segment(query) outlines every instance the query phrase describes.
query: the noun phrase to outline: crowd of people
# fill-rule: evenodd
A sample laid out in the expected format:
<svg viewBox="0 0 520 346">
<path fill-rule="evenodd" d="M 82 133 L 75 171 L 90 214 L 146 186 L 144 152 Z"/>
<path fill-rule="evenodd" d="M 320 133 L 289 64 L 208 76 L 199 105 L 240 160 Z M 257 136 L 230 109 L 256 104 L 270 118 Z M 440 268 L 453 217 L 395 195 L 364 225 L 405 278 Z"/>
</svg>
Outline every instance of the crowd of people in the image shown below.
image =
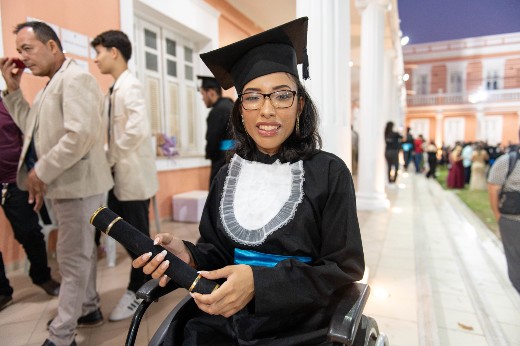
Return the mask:
<svg viewBox="0 0 520 346">
<path fill-rule="evenodd" d="M 424 174 L 428 178 L 435 178 L 437 174 L 437 168 L 443 166 L 447 168 L 448 174 L 446 184 L 449 189 L 461 189 L 467 186 L 469 190 L 487 190 L 487 178 L 490 168 L 497 159 L 502 155 L 518 149 L 518 145 L 510 144 L 505 147 L 500 144 L 490 145 L 484 141 L 466 142 L 459 141 L 452 146 L 437 146 L 434 140 L 425 141 L 423 134 L 419 134 L 414 138 L 411 127 L 407 127 L 403 135 L 393 130 L 394 122 L 387 122 L 384 133 L 386 146 L 385 151 L 385 157 L 387 164 L 387 180 L 390 187 L 395 183 L 401 162 L 405 172 L 409 171 L 410 165 L 413 161 L 413 171 L 417 174 Z"/>
<path fill-rule="evenodd" d="M 215 78 L 205 80 L 199 90 L 207 107 L 216 109 L 209 114 L 206 155 L 212 162 L 210 189 L 200 224 L 201 237 L 195 245 L 163 233 L 154 240 L 198 270 L 201 276 L 222 283 L 218 289 L 209 295 L 192 294 L 199 310 L 186 326 L 185 345 L 213 344 L 218 345 L 273 342 L 288 345 L 325 343 L 328 324 L 337 302 L 343 295 L 347 286 L 363 277 L 364 257 L 356 211 L 354 185 L 350 171 L 339 157 L 321 150 L 321 139 L 318 133 L 319 116 L 313 102 L 299 78 L 297 64 L 302 64 L 303 79 L 310 77 L 306 47 L 308 18 L 304 17 L 200 56 Z M 131 44 L 124 32 L 112 30 L 98 34 L 90 44 L 97 54 L 94 61 L 101 73 L 112 76 L 113 83 L 104 97 L 95 78 L 64 55 L 60 40 L 50 26 L 42 22 L 31 21 L 17 25 L 14 31 L 16 47 L 21 59 L 6 57 L 0 59 L 0 66 L 6 87 L 1 96 L 6 109 L 4 117 L 9 117 L 19 130 L 18 153 L 14 149 L 8 158 L 13 172 L 5 181 L 7 192 L 2 194 L 2 205 L 14 202 L 14 185 L 28 192 L 21 199 L 34 214 L 49 206 L 58 224 L 57 261 L 62 283 L 57 283 L 45 273 L 45 261 L 40 263 L 42 275 L 32 281 L 51 295 L 58 295 L 56 315 L 47 322 L 48 335 L 42 346 L 76 346 L 75 333 L 77 327 L 101 325 L 104 321 L 96 286 L 96 232 L 88 222 L 95 209 L 105 204 L 149 237 L 148 212 L 150 199 L 158 189 L 153 150 L 150 144 L 152 136 L 141 84 L 128 69 L 127 63 L 131 56 Z M 129 254 L 134 260 L 126 290 L 108 319 L 114 322 L 132 316 L 139 303 L 134 291 L 149 277 L 161 278 L 160 284 L 165 285 L 169 279 L 162 274 L 169 264 L 159 253 L 152 261 L 149 254 Z M 20 88 L 26 66 L 34 76 L 45 78 L 47 83 L 30 105 Z M 235 102 L 221 97 L 221 89 L 237 88 L 238 96 Z M 0 310 L 12 303 L 12 290 L 1 291 Z M 220 133 L 232 130 L 233 138 L 213 139 L 217 125 Z M 229 151 L 234 155 L 227 164 L 219 151 Z M 37 267 L 31 258 L 31 270 Z"/>
<path fill-rule="evenodd" d="M 441 149 L 447 153 L 442 156 L 448 157 L 442 163 L 447 165 L 448 170 L 447 183 L 448 188 L 457 189 L 461 189 L 467 186 L 469 190 L 487 190 L 487 179 L 490 169 L 496 160 L 501 156 L 517 149 L 517 145 L 510 145 L 506 147 L 502 147 L 500 143 L 495 146 L 490 145 L 482 141 L 474 142 L 456 142 L 453 148 L 448 147 Z"/>
</svg>

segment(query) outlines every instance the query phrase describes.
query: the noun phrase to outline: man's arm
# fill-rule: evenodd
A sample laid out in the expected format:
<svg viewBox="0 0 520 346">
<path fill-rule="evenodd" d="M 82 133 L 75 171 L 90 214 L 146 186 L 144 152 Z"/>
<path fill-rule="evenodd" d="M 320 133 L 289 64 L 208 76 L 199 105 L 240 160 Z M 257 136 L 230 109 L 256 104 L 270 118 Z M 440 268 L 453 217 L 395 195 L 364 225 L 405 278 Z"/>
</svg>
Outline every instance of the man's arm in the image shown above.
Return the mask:
<svg viewBox="0 0 520 346">
<path fill-rule="evenodd" d="M 110 167 L 120 160 L 136 150 L 143 141 L 151 137 L 150 122 L 147 114 L 145 101 L 143 97 L 144 93 L 140 85 L 134 83 L 125 93 L 123 97 L 124 108 L 123 112 L 127 119 L 123 129 L 119 129 L 120 134 L 115 139 L 115 145 L 111 146 L 108 153 L 107 157 Z M 112 114 L 114 127 L 120 126 L 116 118 L 122 114 Z M 112 129 L 112 134 L 114 137 L 117 129 Z"/>
<path fill-rule="evenodd" d="M 34 168 L 33 167 L 28 174 L 26 183 L 29 196 L 28 203 L 31 204 L 34 202 L 34 211 L 39 211 L 43 205 L 43 199 L 46 192 L 47 187 L 45 183 L 38 177 Z"/>
<path fill-rule="evenodd" d="M 27 115 L 30 109 L 30 107 L 26 100 L 24 99 L 20 89 L 20 84 L 23 73 L 23 69 L 16 67 L 13 58 L 0 58 L 0 69 L 6 84 L 6 89 L 2 93 L 5 101 L 4 104 L 19 128 L 25 133 L 26 131 L 26 123 Z"/>
<path fill-rule="evenodd" d="M 501 215 L 498 208 L 498 194 L 501 187 L 500 185 L 492 184 L 488 183 L 488 192 L 490 204 L 492 211 L 495 216 L 496 220 L 498 221 Z"/>
<path fill-rule="evenodd" d="M 61 174 L 79 161 L 89 152 L 96 141 L 100 140 L 102 123 L 101 118 L 101 103 L 102 95 L 96 80 L 90 75 L 83 74 L 72 77 L 67 75 L 68 80 L 64 82 L 62 99 L 63 125 L 64 134 L 50 150 L 39 158 L 35 168 L 37 176 L 45 183 L 49 184 Z"/>
<path fill-rule="evenodd" d="M 0 58 L 0 68 L 7 87 L 6 91 L 9 93 L 13 92 L 19 89 L 20 85 L 21 77 L 23 73 L 23 68 L 18 68 L 14 62 L 13 58 L 2 57 L 4 58 Z"/>
</svg>

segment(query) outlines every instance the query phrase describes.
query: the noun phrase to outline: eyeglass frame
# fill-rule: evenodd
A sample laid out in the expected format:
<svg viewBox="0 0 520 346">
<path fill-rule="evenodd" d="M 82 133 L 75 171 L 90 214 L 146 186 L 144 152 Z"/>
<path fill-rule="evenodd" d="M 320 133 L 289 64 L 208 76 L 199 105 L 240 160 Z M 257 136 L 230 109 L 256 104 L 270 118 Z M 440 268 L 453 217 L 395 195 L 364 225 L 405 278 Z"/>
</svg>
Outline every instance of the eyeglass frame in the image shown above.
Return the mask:
<svg viewBox="0 0 520 346">
<path fill-rule="evenodd" d="M 268 98 L 269 99 L 272 106 L 276 109 L 286 109 L 291 107 L 294 103 L 295 97 L 297 93 L 297 91 L 293 90 L 278 90 L 270 93 L 262 93 L 254 91 L 245 92 L 238 95 L 241 105 L 244 110 L 257 110 L 261 109 L 264 105 L 265 103 L 265 99 Z M 292 100 L 291 105 L 290 105 L 286 107 L 276 107 L 273 103 L 270 96 L 276 93 L 280 93 L 281 92 L 288 92 L 292 93 Z M 249 109 L 245 108 L 242 98 L 243 96 L 248 94 L 255 94 L 262 95 L 263 97 L 263 101 L 259 108 L 253 109 Z"/>
</svg>

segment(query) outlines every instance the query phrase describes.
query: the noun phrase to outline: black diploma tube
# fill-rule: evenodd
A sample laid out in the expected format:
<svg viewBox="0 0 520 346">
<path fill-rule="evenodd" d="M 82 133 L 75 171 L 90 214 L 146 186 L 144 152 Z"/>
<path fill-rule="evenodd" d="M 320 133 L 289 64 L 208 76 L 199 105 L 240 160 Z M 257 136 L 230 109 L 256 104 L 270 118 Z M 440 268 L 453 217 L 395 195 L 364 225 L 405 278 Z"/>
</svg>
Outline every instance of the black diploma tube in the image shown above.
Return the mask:
<svg viewBox="0 0 520 346">
<path fill-rule="evenodd" d="M 106 207 L 101 207 L 94 212 L 90 220 L 91 224 L 120 243 L 135 255 L 138 256 L 148 252 L 152 252 L 152 257 L 166 249 L 159 245 L 154 245 L 152 239 L 143 234 L 111 210 Z M 174 281 L 178 285 L 190 291 L 205 294 L 209 294 L 220 286 L 216 283 L 204 278 L 194 269 L 177 257 L 166 250 L 167 252 L 165 259 L 170 260 L 170 265 L 164 273 Z"/>
</svg>

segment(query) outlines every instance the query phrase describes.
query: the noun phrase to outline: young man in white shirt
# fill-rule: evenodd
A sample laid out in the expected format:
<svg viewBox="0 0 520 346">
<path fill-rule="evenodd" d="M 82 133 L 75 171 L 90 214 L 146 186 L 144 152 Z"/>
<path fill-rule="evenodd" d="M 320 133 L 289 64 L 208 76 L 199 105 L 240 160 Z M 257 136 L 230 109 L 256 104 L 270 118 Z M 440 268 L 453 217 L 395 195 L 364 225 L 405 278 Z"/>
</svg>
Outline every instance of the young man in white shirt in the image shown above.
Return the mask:
<svg viewBox="0 0 520 346">
<path fill-rule="evenodd" d="M 107 140 L 107 158 L 112 170 L 115 184 L 113 189 L 109 191 L 108 200 L 108 207 L 147 236 L 149 236 L 149 209 L 150 199 L 157 191 L 158 185 L 154 152 L 151 143 L 152 135 L 150 121 L 146 108 L 143 89 L 141 83 L 128 71 L 128 61 L 131 57 L 132 51 L 131 43 L 126 34 L 120 31 L 112 30 L 99 34 L 91 43 L 97 54 L 94 61 L 103 74 L 110 74 L 114 79 L 114 83 L 105 97 L 105 119 L 107 126 L 106 136 Z M 135 293 L 141 285 L 145 283 L 147 278 L 141 270 L 131 268 L 129 287 L 109 317 L 109 321 L 119 321 L 132 316 L 137 308 L 141 300 L 136 299 Z M 134 258 L 134 254 L 128 253 Z"/>
</svg>

